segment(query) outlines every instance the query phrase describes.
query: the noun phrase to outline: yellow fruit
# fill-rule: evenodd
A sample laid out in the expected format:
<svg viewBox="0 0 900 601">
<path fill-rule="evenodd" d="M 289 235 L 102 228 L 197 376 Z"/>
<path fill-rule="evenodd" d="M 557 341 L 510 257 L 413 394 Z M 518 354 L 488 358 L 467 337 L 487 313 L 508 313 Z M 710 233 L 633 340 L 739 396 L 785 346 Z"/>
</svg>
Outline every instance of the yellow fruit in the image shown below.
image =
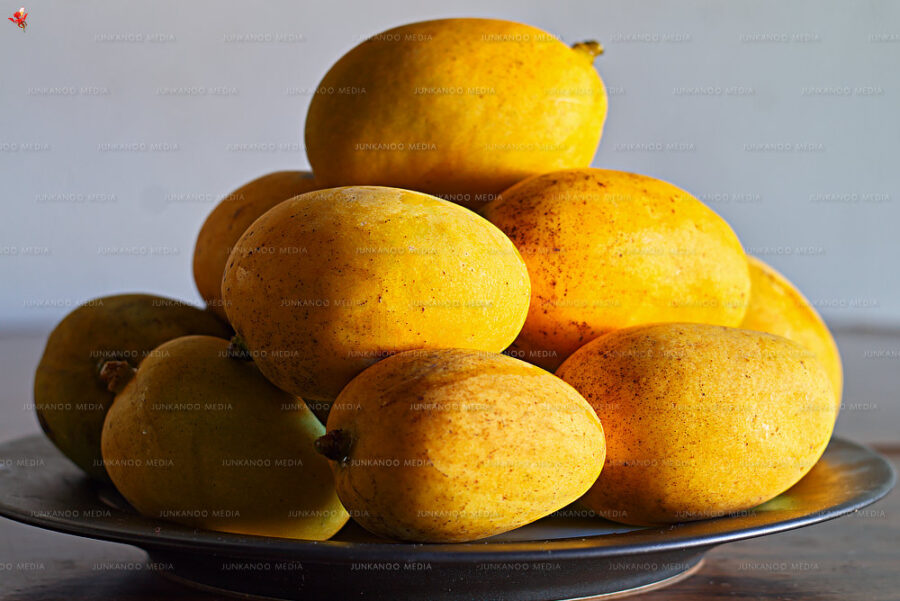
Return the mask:
<svg viewBox="0 0 900 601">
<path fill-rule="evenodd" d="M 169 298 L 143 294 L 126 294 L 93 299 L 73 310 L 56 327 L 50 335 L 35 375 L 34 386 L 35 409 L 42 429 L 59 450 L 92 477 L 102 480 L 108 479 L 101 460 L 100 438 L 104 418 L 116 395 L 100 377 L 102 366 L 108 361 L 125 361 L 133 367 L 137 366 L 150 351 L 165 341 L 190 334 L 231 335 L 228 326 L 211 313 Z"/>
<path fill-rule="evenodd" d="M 825 368 L 835 392 L 836 402 L 839 407 L 842 395 L 843 377 L 841 361 L 837 345 L 825 323 L 805 297 L 784 276 L 762 261 L 754 257 L 748 257 L 751 281 L 751 291 L 748 309 L 740 328 L 770 333 L 793 340 L 813 352 Z"/>
<path fill-rule="evenodd" d="M 107 415 L 102 434 L 102 453 L 110 476 L 117 489 L 141 514 L 201 528 L 244 534 L 316 540 L 329 539 L 349 518 L 335 492 L 334 481 L 326 460 L 316 453 L 313 442 L 326 431 L 302 401 L 270 384 L 251 362 L 229 357 L 227 340 L 205 336 L 189 336 L 170 341 L 154 350 L 121 392 Z"/>
<path fill-rule="evenodd" d="M 603 429 L 592 409 L 576 391 L 556 377 L 530 364 L 502 355 L 456 349 L 405 352 L 379 362 L 355 378 L 339 395 L 328 418 L 328 432 L 316 445 L 331 460 L 339 496 L 356 521 L 373 533 L 395 539 L 424 542 L 460 542 L 485 538 L 532 522 L 573 502 L 593 484 L 602 468 L 605 449 Z"/>
<path fill-rule="evenodd" d="M 671 324 L 640 326 L 616 331 L 594 340 L 568 358 L 556 374 L 582 393 L 598 414 L 607 436 L 607 457 L 602 473 L 581 502 L 603 517 L 628 524 L 651 525 L 704 519 L 749 509 L 786 491 L 809 471 L 827 447 L 836 416 L 832 390 L 825 371 L 811 353 L 794 342 L 769 334 L 704 324 Z"/>
<path fill-rule="evenodd" d="M 245 342 L 263 373 L 276 385 L 306 399 L 331 401 L 357 373 L 389 354 L 409 349 L 458 347 L 498 352 L 510 345 L 523 324 L 530 296 L 527 269 L 509 239 L 483 218 L 459 206 L 428 195 L 399 189 L 365 186 L 314 191 L 279 204 L 256 221 L 241 238 L 230 258 L 222 288 L 229 320 Z"/>
<path fill-rule="evenodd" d="M 532 283 L 532 300 L 527 320 L 511 354 L 551 370 L 586 342 L 615 329 L 653 322 L 699 322 L 737 327 L 743 317 L 749 294 L 750 282 L 745 254 L 734 232 L 717 214 L 686 192 L 666 182 L 638 174 L 590 168 L 559 171 L 536 176 L 514 186 L 484 208 L 483 215 L 511 237 L 526 262 Z"/>
<path fill-rule="evenodd" d="M 222 278 L 228 257 L 235 243 L 251 223 L 275 205 L 291 197 L 320 188 L 311 173 L 298 171 L 279 171 L 262 176 L 242 186 L 221 200 L 209 215 L 201 228 L 196 243 L 193 259 L 193 273 L 198 290 L 210 309 L 226 320 L 226 314 L 222 306 L 221 291 Z"/>
<path fill-rule="evenodd" d="M 464 18 L 427 21 L 405 25 L 373 36 L 344 55 L 325 76 L 312 99 L 306 122 L 305 136 L 308 156 L 316 176 L 329 186 L 368 184 L 400 187 L 431 193 L 470 207 L 478 206 L 522 178 L 555 169 L 588 166 L 597 150 L 607 110 L 606 90 L 592 63 L 600 48 L 594 41 L 569 47 L 546 32 L 527 25 L 500 20 Z"/>
</svg>

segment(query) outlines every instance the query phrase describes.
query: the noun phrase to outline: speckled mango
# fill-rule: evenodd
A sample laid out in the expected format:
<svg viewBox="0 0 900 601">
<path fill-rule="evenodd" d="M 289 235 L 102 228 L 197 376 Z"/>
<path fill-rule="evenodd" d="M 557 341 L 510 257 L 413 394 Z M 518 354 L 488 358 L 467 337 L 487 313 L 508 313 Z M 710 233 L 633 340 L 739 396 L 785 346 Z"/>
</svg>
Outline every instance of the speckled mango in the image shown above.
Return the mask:
<svg viewBox="0 0 900 601">
<path fill-rule="evenodd" d="M 535 521 L 573 502 L 593 484 L 603 465 L 605 446 L 602 425 L 588 403 L 569 385 L 542 369 L 508 356 L 467 350 L 406 351 L 377 363 L 352 380 L 335 402 L 327 422 L 328 434 L 316 444 L 331 459 L 339 496 L 356 521 L 375 534 L 399 540 L 426 542 L 462 542 L 492 536 Z"/>
<path fill-rule="evenodd" d="M 221 297 L 221 284 L 228 257 L 236 242 L 251 223 L 275 205 L 291 197 L 320 188 L 311 172 L 297 171 L 279 171 L 262 176 L 242 186 L 222 199 L 208 216 L 201 228 L 196 241 L 193 257 L 193 274 L 197 289 L 209 308 L 223 319 L 227 319 Z"/>
<path fill-rule="evenodd" d="M 95 479 L 108 480 L 102 464 L 100 443 L 103 420 L 116 395 L 99 375 L 106 361 L 124 361 L 135 368 L 150 351 L 165 341 L 191 334 L 230 336 L 230 328 L 212 313 L 173 299 L 145 294 L 127 294 L 102 297 L 88 301 L 71 312 L 58 324 L 49 336 L 34 378 L 34 401 L 39 423 L 48 437 L 69 459 Z"/>
<path fill-rule="evenodd" d="M 228 340 L 205 336 L 187 336 L 170 341 L 153 350 L 117 397 L 106 418 L 102 436 L 102 453 L 109 474 L 118 491 L 143 515 L 196 527 L 235 533 L 324 541 L 336 533 L 349 519 L 336 494 L 328 462 L 315 451 L 314 441 L 326 431 L 302 401 L 274 386 L 263 377 L 252 362 L 230 356 Z"/>
<path fill-rule="evenodd" d="M 511 241 L 487 220 L 455 204 L 424 194 L 392 188 L 361 186 L 314 191 L 283 202 L 259 218 L 240 239 L 230 257 L 222 286 L 227 315 L 262 371 L 276 385 L 306 399 L 332 401 L 355 375 L 385 356 L 405 350 L 455 347 L 500 352 L 514 340 L 524 322 L 531 293 L 527 269 Z"/>
<path fill-rule="evenodd" d="M 600 48 L 594 41 L 568 46 L 549 33 L 527 25 L 495 19 L 457 18 L 412 23 L 374 35 L 345 54 L 324 76 L 310 104 L 305 127 L 307 154 L 316 175 L 329 186 L 378 184 L 422 191 L 471 207 L 479 206 L 520 179 L 549 170 L 589 166 L 599 144 L 607 111 L 607 92 L 592 63 Z"/>
<path fill-rule="evenodd" d="M 748 257 L 751 280 L 751 291 L 748 309 L 740 328 L 772 333 L 793 340 L 813 352 L 825 368 L 835 392 L 836 403 L 840 406 L 843 384 L 843 370 L 837 345 L 826 324 L 806 298 L 788 279 L 758 258 Z"/>
<path fill-rule="evenodd" d="M 653 322 L 697 322 L 737 327 L 746 312 L 750 286 L 746 257 L 738 239 L 726 222 L 700 201 L 672 184 L 639 174 L 591 168 L 551 172 L 525 180 L 507 190 L 484 208 L 483 215 L 512 238 L 528 266 L 532 287 L 532 300 L 526 323 L 511 352 L 515 356 L 552 370 L 587 341 L 616 329 Z"/>
<path fill-rule="evenodd" d="M 568 358 L 556 373 L 586 397 L 602 421 L 607 438 L 606 462 L 600 477 L 580 502 L 603 517 L 628 524 L 655 525 L 711 518 L 749 509 L 786 491 L 810 470 L 827 447 L 836 416 L 832 390 L 824 368 L 808 350 L 785 338 L 764 333 L 712 325 L 671 323 L 640 326 L 615 331 L 592 341 Z"/>
</svg>

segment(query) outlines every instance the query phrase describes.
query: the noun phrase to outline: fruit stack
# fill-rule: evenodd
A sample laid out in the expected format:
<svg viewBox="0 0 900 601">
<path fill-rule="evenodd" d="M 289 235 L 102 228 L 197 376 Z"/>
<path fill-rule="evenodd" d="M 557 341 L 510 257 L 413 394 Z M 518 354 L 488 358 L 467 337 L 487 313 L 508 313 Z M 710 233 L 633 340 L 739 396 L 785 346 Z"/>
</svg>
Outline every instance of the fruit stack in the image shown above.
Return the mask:
<svg viewBox="0 0 900 601">
<path fill-rule="evenodd" d="M 223 199 L 201 227 L 192 267 L 206 309 L 146 294 L 99 298 L 76 309 L 52 332 L 36 375 L 35 396 L 41 426 L 59 449 L 94 478 L 109 480 L 140 513 L 193 526 L 238 533 L 323 540 L 335 535 L 351 518 L 373 533 L 394 540 L 437 542 L 473 541 L 508 531 L 578 502 L 600 517 L 637 526 L 710 518 L 751 508 L 785 491 L 811 470 L 828 443 L 841 401 L 841 366 L 834 340 L 813 308 L 785 278 L 744 252 L 730 225 L 688 192 L 653 177 L 590 167 L 607 114 L 606 90 L 592 64 L 601 47 L 593 41 L 568 46 L 546 32 L 522 24 L 486 19 L 449 19 L 410 24 L 376 35 L 351 50 L 327 72 L 310 104 L 304 135 L 313 172 L 276 172 L 254 180 Z"/>
</svg>

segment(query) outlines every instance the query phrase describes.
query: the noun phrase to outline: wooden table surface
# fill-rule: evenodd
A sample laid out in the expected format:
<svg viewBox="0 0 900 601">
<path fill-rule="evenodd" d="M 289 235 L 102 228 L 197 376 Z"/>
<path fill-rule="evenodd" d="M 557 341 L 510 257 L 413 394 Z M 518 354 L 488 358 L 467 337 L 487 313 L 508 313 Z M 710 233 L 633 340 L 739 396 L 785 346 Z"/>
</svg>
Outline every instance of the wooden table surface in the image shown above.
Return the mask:
<svg viewBox="0 0 900 601">
<path fill-rule="evenodd" d="M 709 552 L 702 567 L 693 576 L 662 589 L 637 596 L 641 601 L 718 600 L 774 600 L 897 601 L 900 597 L 900 493 L 893 491 L 887 498 L 855 514 L 811 527 L 719 547 Z M 194 591 L 163 579 L 147 568 L 145 553 L 133 547 L 58 534 L 0 519 L 0 601 L 100 600 L 143 601 L 162 599 L 209 601 L 220 597 Z M 874 446 L 890 458 L 896 470 L 900 471 L 900 400 L 900 333 L 857 330 L 837 332 L 846 370 L 845 403 L 836 429 L 840 435 Z M 0 441 L 39 431 L 31 411 L 31 376 L 43 346 L 43 335 L 0 335 Z"/>
</svg>

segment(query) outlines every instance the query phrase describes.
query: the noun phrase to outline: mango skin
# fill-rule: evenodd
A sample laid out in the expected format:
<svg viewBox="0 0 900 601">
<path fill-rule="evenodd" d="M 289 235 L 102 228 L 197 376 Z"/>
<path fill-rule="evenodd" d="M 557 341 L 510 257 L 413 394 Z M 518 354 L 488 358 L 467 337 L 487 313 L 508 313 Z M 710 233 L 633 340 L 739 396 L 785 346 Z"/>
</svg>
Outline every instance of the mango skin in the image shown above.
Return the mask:
<svg viewBox="0 0 900 601">
<path fill-rule="evenodd" d="M 247 344 L 262 372 L 276 385 L 308 400 L 332 401 L 354 376 L 383 357 L 407 349 L 461 347 L 500 353 L 514 340 L 524 322 L 530 297 L 528 271 L 510 239 L 484 219 L 458 205 L 420 193 L 384 187 L 362 186 L 315 191 L 290 199 L 267 212 L 248 229 L 232 252 L 222 285 L 228 319 Z"/>
<path fill-rule="evenodd" d="M 599 415 L 607 435 L 607 461 L 598 480 L 580 502 L 607 519 L 634 525 L 656 525 L 710 518 L 749 509 L 784 492 L 803 477 L 823 454 L 831 435 L 836 415 L 831 387 L 823 367 L 807 350 L 787 339 L 763 333 L 703 324 L 669 324 L 633 327 L 613 332 L 591 342 L 567 359 L 556 374 L 581 392 Z"/>
<path fill-rule="evenodd" d="M 532 300 L 525 326 L 510 352 L 515 356 L 552 370 L 588 341 L 616 329 L 653 322 L 697 322 L 736 327 L 743 318 L 749 296 L 750 282 L 746 257 L 738 239 L 727 223 L 700 201 L 672 184 L 639 174 L 590 168 L 551 172 L 525 180 L 507 190 L 484 208 L 482 214 L 511 238 L 527 263 L 532 285 Z"/>
<path fill-rule="evenodd" d="M 115 395 L 99 377 L 100 368 L 107 360 L 125 360 L 135 368 L 147 354 L 163 342 L 189 334 L 205 334 L 228 337 L 231 329 L 212 313 L 173 299 L 145 294 L 126 294 L 98 298 L 87 302 L 69 313 L 51 332 L 35 374 L 34 385 L 34 399 L 37 416 L 42 429 L 58 449 L 90 476 L 98 480 L 109 481 L 102 464 L 100 443 L 103 421 Z"/>
<path fill-rule="evenodd" d="M 740 328 L 770 333 L 793 340 L 811 351 L 825 367 L 835 393 L 836 404 L 840 407 L 843 385 L 843 371 L 838 347 L 826 324 L 806 298 L 786 277 L 758 258 L 748 256 L 751 280 L 751 291 L 748 309 Z"/>
<path fill-rule="evenodd" d="M 340 394 L 327 420 L 328 432 L 339 431 L 352 442 L 346 460 L 331 462 L 340 498 L 358 523 L 375 534 L 395 539 L 422 542 L 462 542 L 492 536 L 535 521 L 573 502 L 593 484 L 602 468 L 605 450 L 603 429 L 592 409 L 574 389 L 546 371 L 507 356 L 459 349 L 404 352 L 377 363 L 355 378 Z"/>
<path fill-rule="evenodd" d="M 245 230 L 260 216 L 278 203 L 300 194 L 320 188 L 312 173 L 303 171 L 278 171 L 259 177 L 242 186 L 222 199 L 208 216 L 201 228 L 196 241 L 193 258 L 193 275 L 198 291 L 210 310 L 224 319 L 228 319 L 221 300 L 221 284 L 227 260 L 233 247 Z"/>
<path fill-rule="evenodd" d="M 323 78 L 310 104 L 305 129 L 307 153 L 315 174 L 329 186 L 375 184 L 423 191 L 474 208 L 523 178 L 555 169 L 589 166 L 598 146 L 607 112 L 607 94 L 603 83 L 593 66 L 592 53 L 571 48 L 542 30 L 527 25 L 494 19 L 461 18 L 426 21 L 401 26 L 373 36 L 344 55 Z"/>
<path fill-rule="evenodd" d="M 110 409 L 103 427 L 102 449 L 108 472 L 118 491 L 143 515 L 200 528 L 243 534 L 314 540 L 328 540 L 350 519 L 337 497 L 327 461 L 314 450 L 314 440 L 326 431 L 302 401 L 270 384 L 251 362 L 227 357 L 228 340 L 205 336 L 187 336 L 162 344 L 146 359 Z"/>
</svg>

